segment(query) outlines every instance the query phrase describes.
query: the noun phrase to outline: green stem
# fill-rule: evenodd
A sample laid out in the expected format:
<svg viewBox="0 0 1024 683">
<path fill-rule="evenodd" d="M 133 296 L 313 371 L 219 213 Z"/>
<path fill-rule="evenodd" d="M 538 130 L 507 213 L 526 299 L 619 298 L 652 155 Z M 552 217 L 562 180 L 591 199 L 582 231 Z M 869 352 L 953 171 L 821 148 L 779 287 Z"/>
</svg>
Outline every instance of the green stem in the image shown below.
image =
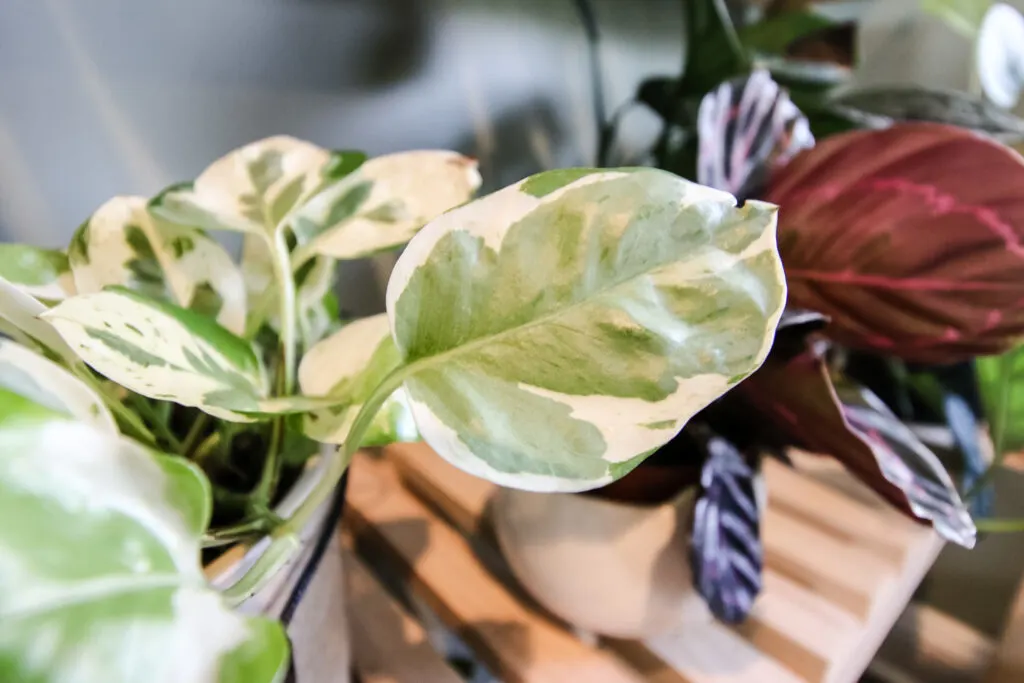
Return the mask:
<svg viewBox="0 0 1024 683">
<path fill-rule="evenodd" d="M 200 464 L 214 451 L 220 443 L 222 437 L 220 432 L 218 431 L 211 434 L 197 446 L 191 458 L 195 463 Z"/>
<path fill-rule="evenodd" d="M 272 421 L 270 442 L 260 479 L 253 493 L 256 502 L 268 507 L 276 489 L 280 474 L 281 456 L 284 434 L 284 417 L 278 416 Z"/>
<path fill-rule="evenodd" d="M 988 533 L 1011 533 L 1024 531 L 1024 519 L 980 519 L 976 521 L 976 525 L 979 532 Z"/>
<path fill-rule="evenodd" d="M 190 457 L 198 442 L 202 435 L 203 431 L 209 420 L 209 416 L 206 412 L 201 412 L 193 422 L 183 442 L 179 451 L 184 457 Z"/>
<path fill-rule="evenodd" d="M 160 417 L 145 397 L 129 395 L 129 397 L 136 413 L 143 417 L 155 431 L 170 447 L 174 452 L 182 453 L 182 446 L 180 441 L 167 424 L 160 419 Z"/>
<path fill-rule="evenodd" d="M 117 420 L 122 430 L 129 436 L 154 449 L 159 448 L 156 438 L 139 416 L 127 408 L 118 397 L 113 395 L 106 385 L 97 381 L 84 364 L 78 363 L 69 367 L 76 376 L 96 391 L 103 400 L 107 407 Z"/>
<path fill-rule="evenodd" d="M 296 340 L 295 283 L 291 268 L 289 253 L 284 234 L 284 227 L 274 228 L 273 237 L 268 239 L 268 246 L 271 252 L 274 273 L 279 285 L 281 339 L 284 365 L 283 386 L 283 395 L 290 396 L 294 389 L 296 368 Z"/>
<path fill-rule="evenodd" d="M 992 436 L 994 453 L 992 462 L 982 475 L 966 493 L 965 498 L 969 500 L 990 485 L 1003 462 L 1007 453 L 1004 447 L 1006 426 L 1009 416 L 1009 398 L 1014 358 L 1009 354 L 1005 354 L 999 358 L 999 369 L 1000 393 L 997 418 L 994 425 L 994 432 Z"/>
</svg>

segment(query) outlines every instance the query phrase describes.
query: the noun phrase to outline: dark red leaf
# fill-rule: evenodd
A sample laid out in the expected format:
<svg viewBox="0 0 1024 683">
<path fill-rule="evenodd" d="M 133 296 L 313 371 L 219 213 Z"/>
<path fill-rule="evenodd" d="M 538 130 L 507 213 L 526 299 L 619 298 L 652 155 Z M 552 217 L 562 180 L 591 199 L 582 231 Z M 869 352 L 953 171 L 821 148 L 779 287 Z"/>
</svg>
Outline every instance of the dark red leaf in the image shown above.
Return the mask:
<svg viewBox="0 0 1024 683">
<path fill-rule="evenodd" d="M 950 362 L 1009 349 L 1024 331 L 1024 161 L 1015 151 L 966 130 L 938 124 L 910 123 L 879 131 L 859 131 L 835 136 L 796 157 L 772 178 L 766 199 L 780 205 L 779 244 L 788 279 L 790 303 L 825 313 L 832 319 L 826 334 L 845 344 L 924 362 Z"/>
<path fill-rule="evenodd" d="M 821 355 L 808 351 L 786 363 L 769 361 L 738 387 L 760 409 L 773 417 L 779 427 L 787 431 L 797 445 L 807 450 L 833 456 L 855 475 L 895 506 L 919 521 L 931 524 L 945 539 L 971 548 L 975 540 L 975 527 L 950 478 L 936 456 L 869 390 L 853 384 L 834 386 Z"/>
<path fill-rule="evenodd" d="M 777 84 L 765 69 L 757 69 L 749 75 L 722 83 L 702 98 L 698 113 L 698 133 L 699 143 L 697 178 L 701 184 L 726 191 L 742 199 L 761 189 L 773 167 L 790 159 L 800 150 L 815 145 L 807 120 L 790 99 L 788 93 Z"/>
</svg>

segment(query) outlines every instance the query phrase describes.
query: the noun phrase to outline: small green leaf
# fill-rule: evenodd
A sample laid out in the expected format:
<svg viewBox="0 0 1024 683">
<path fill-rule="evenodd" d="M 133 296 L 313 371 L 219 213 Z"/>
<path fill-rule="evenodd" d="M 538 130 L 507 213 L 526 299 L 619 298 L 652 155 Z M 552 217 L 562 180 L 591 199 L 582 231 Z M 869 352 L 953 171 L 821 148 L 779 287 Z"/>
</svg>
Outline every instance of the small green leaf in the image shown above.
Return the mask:
<svg viewBox="0 0 1024 683">
<path fill-rule="evenodd" d="M 0 244 L 0 275 L 33 297 L 50 301 L 57 301 L 74 294 L 75 290 L 66 255 L 60 251 L 19 244 Z"/>
<path fill-rule="evenodd" d="M 97 293 L 78 296 L 67 300 L 44 315 L 84 360 L 97 371 L 130 390 L 151 398 L 175 401 L 184 405 L 197 407 L 217 416 L 238 421 L 249 420 L 239 413 L 259 411 L 259 402 L 267 395 L 267 382 L 263 368 L 249 344 L 205 317 L 169 303 L 148 299 L 137 293 L 121 287 L 113 287 Z"/>
<path fill-rule="evenodd" d="M 607 484 L 677 433 L 690 417 L 731 387 L 731 378 L 750 374 L 765 359 L 786 295 L 774 234 L 776 208 L 754 200 L 737 209 L 731 196 L 654 169 L 610 170 L 585 174 L 564 185 L 565 171 L 530 179 L 442 215 L 412 240 L 396 266 L 387 290 L 387 307 L 396 347 L 406 366 L 400 370 L 419 432 L 442 455 L 465 470 L 504 485 L 537 490 L 580 490 Z M 522 189 L 556 187 L 539 197 Z"/>
<path fill-rule="evenodd" d="M 152 454 L 134 443 L 83 424 L 48 417 L 44 409 L 0 389 L 0 517 L 0 546 L 4 559 L 0 572 L 0 680 L 51 683 L 67 681 L 228 683 L 242 680 L 263 683 L 281 680 L 288 662 L 288 644 L 282 627 L 266 620 L 246 618 L 227 608 L 220 596 L 206 585 L 199 560 L 200 538 L 210 517 L 210 487 L 199 470 L 180 458 Z"/>
</svg>

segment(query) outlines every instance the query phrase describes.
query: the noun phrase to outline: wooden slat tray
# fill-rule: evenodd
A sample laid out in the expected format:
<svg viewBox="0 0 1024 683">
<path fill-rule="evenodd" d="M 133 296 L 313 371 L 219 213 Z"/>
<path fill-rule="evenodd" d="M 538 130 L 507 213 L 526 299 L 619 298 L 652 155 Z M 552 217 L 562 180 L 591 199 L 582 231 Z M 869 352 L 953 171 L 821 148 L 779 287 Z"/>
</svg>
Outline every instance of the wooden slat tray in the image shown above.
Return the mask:
<svg viewBox="0 0 1024 683">
<path fill-rule="evenodd" d="M 350 600 L 351 630 L 364 642 L 353 641 L 356 667 L 366 680 L 416 683 L 451 680 L 452 670 L 426 646 L 425 631 L 388 597 L 365 568 L 400 576 L 412 602 L 426 606 L 499 680 L 532 682 L 785 683 L 851 683 L 860 677 L 943 545 L 933 532 L 900 516 L 827 460 L 796 454 L 797 471 L 770 460 L 765 466 L 770 500 L 763 531 L 766 556 L 765 587 L 748 622 L 734 629 L 712 621 L 642 642 L 604 641 L 576 632 L 542 610 L 514 584 L 483 522 L 493 485 L 457 470 L 420 443 L 387 448 L 380 459 L 361 453 L 351 467 L 346 528 L 369 561 L 358 564 L 347 580 L 360 598 Z M 383 619 L 397 630 L 392 637 L 379 630 Z"/>
</svg>

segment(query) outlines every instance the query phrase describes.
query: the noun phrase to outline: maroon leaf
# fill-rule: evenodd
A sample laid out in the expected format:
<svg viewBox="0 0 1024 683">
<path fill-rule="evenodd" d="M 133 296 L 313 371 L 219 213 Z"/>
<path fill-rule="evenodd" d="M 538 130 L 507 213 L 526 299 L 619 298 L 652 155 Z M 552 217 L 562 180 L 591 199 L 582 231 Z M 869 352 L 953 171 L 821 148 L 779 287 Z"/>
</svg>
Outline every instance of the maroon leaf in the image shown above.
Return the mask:
<svg viewBox="0 0 1024 683">
<path fill-rule="evenodd" d="M 924 362 L 952 362 L 976 355 L 996 353 L 1012 346 L 1024 331 L 1024 161 L 1017 153 L 991 140 L 962 129 L 931 123 L 909 123 L 878 131 L 860 131 L 834 136 L 792 160 L 772 178 L 766 199 L 780 205 L 779 243 L 789 286 L 789 301 L 794 305 L 819 311 L 832 318 L 826 334 L 845 344 Z"/>
<path fill-rule="evenodd" d="M 739 387 L 754 405 L 774 419 L 779 427 L 789 433 L 795 444 L 809 451 L 832 455 L 854 474 L 896 507 L 921 522 L 931 524 L 939 534 L 948 540 L 967 547 L 974 546 L 976 529 L 949 476 L 936 456 L 868 389 L 850 384 L 834 386 L 820 354 L 809 351 L 785 363 L 769 361 Z"/>
<path fill-rule="evenodd" d="M 762 188 L 774 166 L 786 162 L 802 149 L 814 146 L 814 141 L 807 120 L 790 99 L 788 93 L 777 84 L 765 69 L 756 69 L 750 75 L 722 83 L 702 98 L 698 113 L 698 130 L 699 146 L 697 170 L 698 182 L 730 193 L 744 200 Z"/>
</svg>

